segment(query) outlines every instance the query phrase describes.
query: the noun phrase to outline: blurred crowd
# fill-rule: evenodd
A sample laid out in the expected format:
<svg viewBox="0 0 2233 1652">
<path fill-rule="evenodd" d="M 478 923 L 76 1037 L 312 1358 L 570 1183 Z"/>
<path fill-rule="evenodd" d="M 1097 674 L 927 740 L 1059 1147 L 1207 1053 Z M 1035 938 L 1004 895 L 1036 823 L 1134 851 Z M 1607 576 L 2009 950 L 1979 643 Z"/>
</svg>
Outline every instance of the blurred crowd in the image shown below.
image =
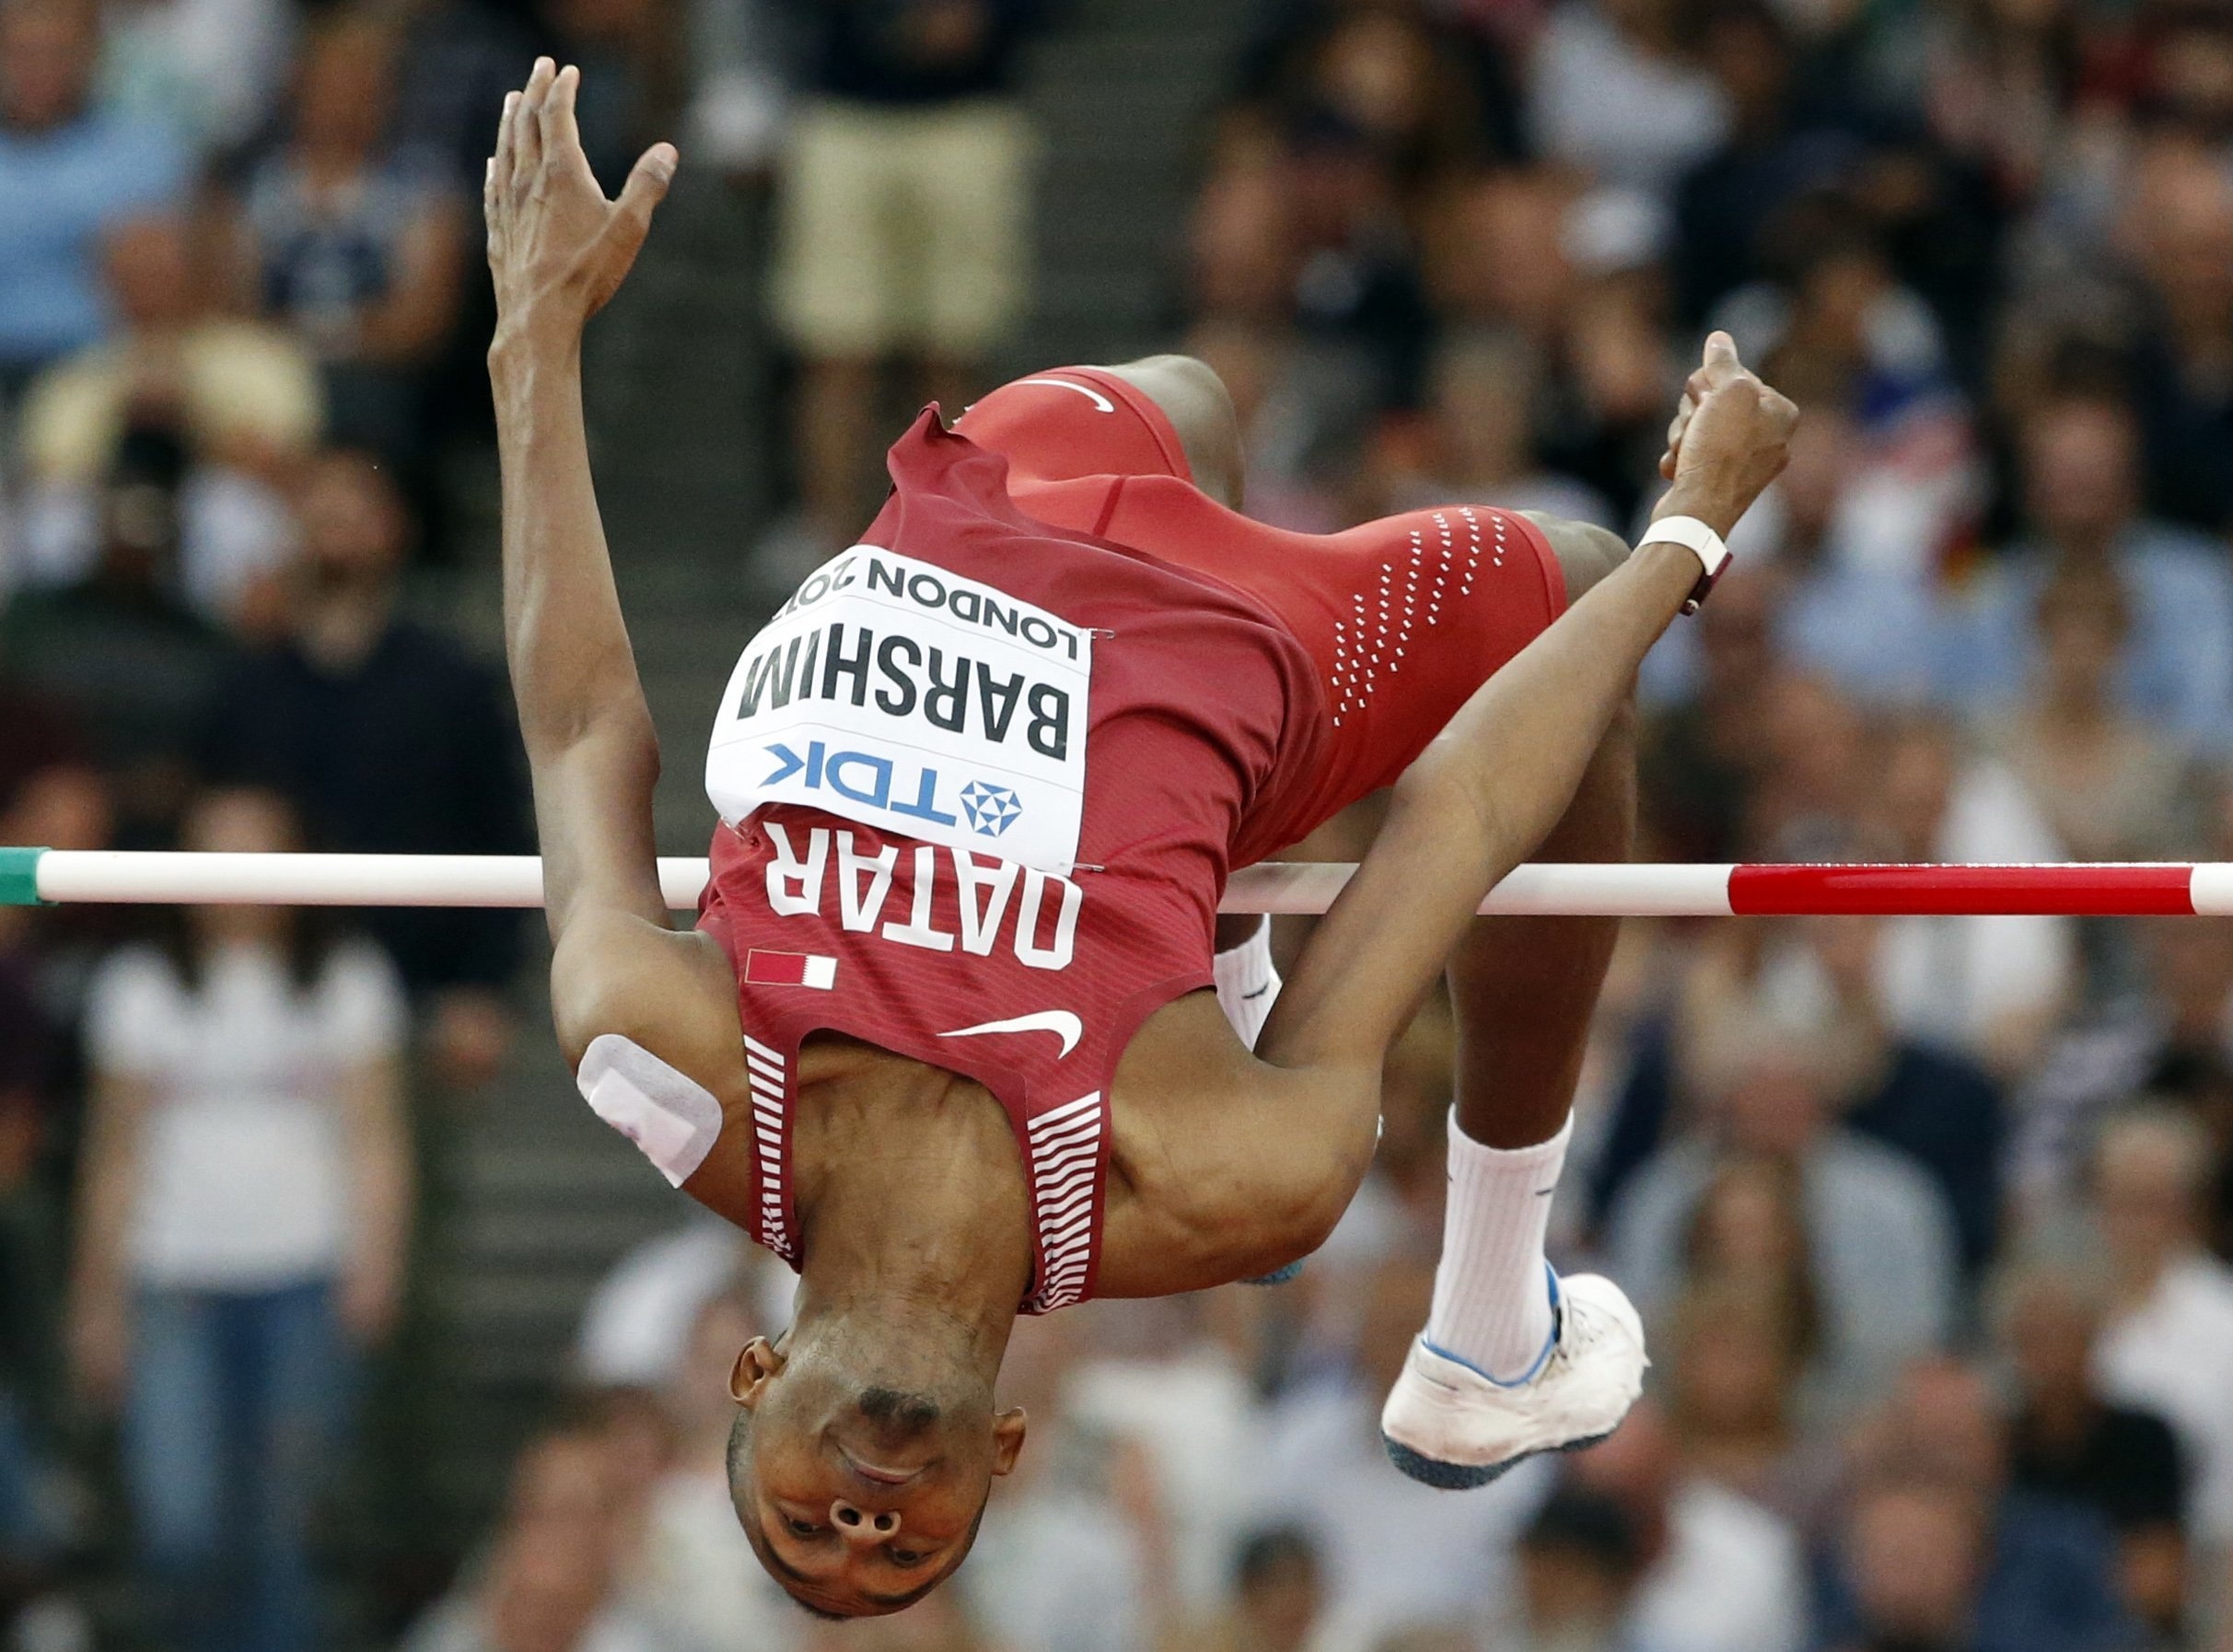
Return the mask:
<svg viewBox="0 0 2233 1652">
<path fill-rule="evenodd" d="M 331 1531 L 368 1385 L 411 1300 L 428 1123 L 500 1078 L 515 1040 L 523 928 L 494 914 L 0 910 L 0 1637 L 8 1646 L 524 1652 L 2227 1652 L 2233 1617 L 2233 925 L 2195 920 L 1959 917 L 1628 925 L 1593 1036 L 1554 1235 L 1559 1264 L 1612 1271 L 1646 1314 L 1653 1391 L 1609 1444 L 1462 1496 L 1413 1485 L 1384 1460 L 1376 1414 L 1431 1290 L 1453 1030 L 1433 1003 L 1390 1062 L 1380 1162 L 1334 1239 L 1290 1286 L 1080 1309 L 1021 1326 L 1004 1380 L 1033 1434 L 958 1586 L 891 1622 L 838 1628 L 789 1610 L 738 1540 L 721 1465 L 737 1347 L 784 1322 L 788 1278 L 717 1224 L 692 1222 L 624 1259 L 590 1303 L 567 1379 L 452 1581 L 356 1593 Z M 1735 536 L 1738 568 L 1645 669 L 1639 857 L 1707 861 L 2233 858 L 2233 17 L 2227 0 L 1228 0 L 1239 39 L 1199 122 L 1191 217 L 1138 228 L 1169 297 L 1165 336 L 1218 368 L 1240 413 L 1252 513 L 1308 531 L 1432 502 L 1484 502 L 1632 528 L 1650 506 L 1665 425 L 1703 333 L 1717 326 L 1806 410 L 1788 472 Z M 532 840 L 501 672 L 408 600 L 429 564 L 492 577 L 450 461 L 487 448 L 473 200 L 494 111 L 538 49 L 582 64 L 584 142 L 609 184 L 659 135 L 772 211 L 765 323 L 785 352 L 784 498 L 755 553 L 773 577 L 844 541 L 867 514 L 891 408 L 984 389 L 1032 307 L 1031 42 L 1076 25 L 1085 0 L 0 0 L 0 844 L 514 853 Z M 1302 852 L 1354 859 L 1373 829 L 1367 806 Z"/>
</svg>

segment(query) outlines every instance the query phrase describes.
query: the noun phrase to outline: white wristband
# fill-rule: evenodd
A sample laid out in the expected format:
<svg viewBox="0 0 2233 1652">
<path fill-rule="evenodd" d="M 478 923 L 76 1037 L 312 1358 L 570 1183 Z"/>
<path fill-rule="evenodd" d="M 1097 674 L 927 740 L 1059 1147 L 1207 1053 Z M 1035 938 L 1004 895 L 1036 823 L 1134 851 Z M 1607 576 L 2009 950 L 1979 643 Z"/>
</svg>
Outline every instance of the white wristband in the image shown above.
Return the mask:
<svg viewBox="0 0 2233 1652">
<path fill-rule="evenodd" d="M 1652 521 L 1643 535 L 1638 547 L 1657 542 L 1669 542 L 1683 546 L 1698 557 L 1704 570 L 1702 578 L 1683 606 L 1682 612 L 1693 614 L 1728 563 L 1731 553 L 1722 536 L 1704 521 L 1690 516 L 1674 516 Z"/>
</svg>

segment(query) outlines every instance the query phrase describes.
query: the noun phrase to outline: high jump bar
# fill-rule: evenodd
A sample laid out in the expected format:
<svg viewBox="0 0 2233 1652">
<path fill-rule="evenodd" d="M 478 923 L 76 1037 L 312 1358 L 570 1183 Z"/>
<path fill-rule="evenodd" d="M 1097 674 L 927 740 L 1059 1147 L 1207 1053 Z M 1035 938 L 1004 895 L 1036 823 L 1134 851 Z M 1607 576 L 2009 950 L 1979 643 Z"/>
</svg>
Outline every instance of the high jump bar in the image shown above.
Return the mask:
<svg viewBox="0 0 2233 1652">
<path fill-rule="evenodd" d="M 2233 915 L 2233 863 L 2022 865 L 1529 864 L 1515 869 L 1482 903 L 1483 913 L 1511 915 L 1678 916 L 1778 915 Z M 543 904 L 539 857 L 409 855 L 156 853 L 0 847 L 0 903 L 250 904 L 529 908 Z M 1355 869 L 1346 864 L 1265 863 L 1234 873 L 1219 909 L 1227 913 L 1316 913 L 1325 911 Z M 659 861 L 662 893 L 672 910 L 692 910 L 709 873 L 706 859 L 678 857 Z"/>
</svg>

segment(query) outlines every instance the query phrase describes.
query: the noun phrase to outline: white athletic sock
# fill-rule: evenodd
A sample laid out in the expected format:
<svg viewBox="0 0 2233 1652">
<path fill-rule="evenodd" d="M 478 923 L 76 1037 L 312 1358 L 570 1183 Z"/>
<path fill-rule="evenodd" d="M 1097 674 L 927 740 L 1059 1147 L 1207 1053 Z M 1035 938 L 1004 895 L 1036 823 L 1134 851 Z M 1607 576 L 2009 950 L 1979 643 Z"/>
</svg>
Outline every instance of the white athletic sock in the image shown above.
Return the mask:
<svg viewBox="0 0 2233 1652">
<path fill-rule="evenodd" d="M 1544 1249 L 1553 1191 L 1561 1174 L 1572 1129 L 1571 1115 L 1555 1136 L 1539 1145 L 1507 1151 L 1487 1147 L 1468 1138 L 1459 1127 L 1453 1108 L 1448 1127 L 1448 1186 L 1441 1255 L 1437 1265 L 1426 1341 L 1497 1381 L 1515 1382 L 1531 1378 L 1549 1347 L 1554 1323 Z"/>
</svg>

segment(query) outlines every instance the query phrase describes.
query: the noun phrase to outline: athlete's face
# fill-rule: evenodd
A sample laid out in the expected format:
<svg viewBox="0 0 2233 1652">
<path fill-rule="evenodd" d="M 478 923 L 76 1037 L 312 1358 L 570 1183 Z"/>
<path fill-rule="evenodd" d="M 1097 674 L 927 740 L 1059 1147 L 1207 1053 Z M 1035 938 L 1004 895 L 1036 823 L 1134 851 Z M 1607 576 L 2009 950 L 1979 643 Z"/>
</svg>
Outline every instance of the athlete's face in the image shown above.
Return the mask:
<svg viewBox="0 0 2233 1652">
<path fill-rule="evenodd" d="M 740 1355 L 731 1389 L 744 1410 L 732 1440 L 729 1466 L 732 1495 L 740 1523 L 762 1563 L 795 1598 L 817 1612 L 851 1617 L 889 1613 L 911 1605 L 958 1567 L 974 1539 L 993 1475 L 1007 1473 L 1022 1443 L 1022 1413 L 994 1414 L 966 1381 L 904 1389 L 864 1380 L 853 1361 L 755 1340 Z"/>
</svg>

